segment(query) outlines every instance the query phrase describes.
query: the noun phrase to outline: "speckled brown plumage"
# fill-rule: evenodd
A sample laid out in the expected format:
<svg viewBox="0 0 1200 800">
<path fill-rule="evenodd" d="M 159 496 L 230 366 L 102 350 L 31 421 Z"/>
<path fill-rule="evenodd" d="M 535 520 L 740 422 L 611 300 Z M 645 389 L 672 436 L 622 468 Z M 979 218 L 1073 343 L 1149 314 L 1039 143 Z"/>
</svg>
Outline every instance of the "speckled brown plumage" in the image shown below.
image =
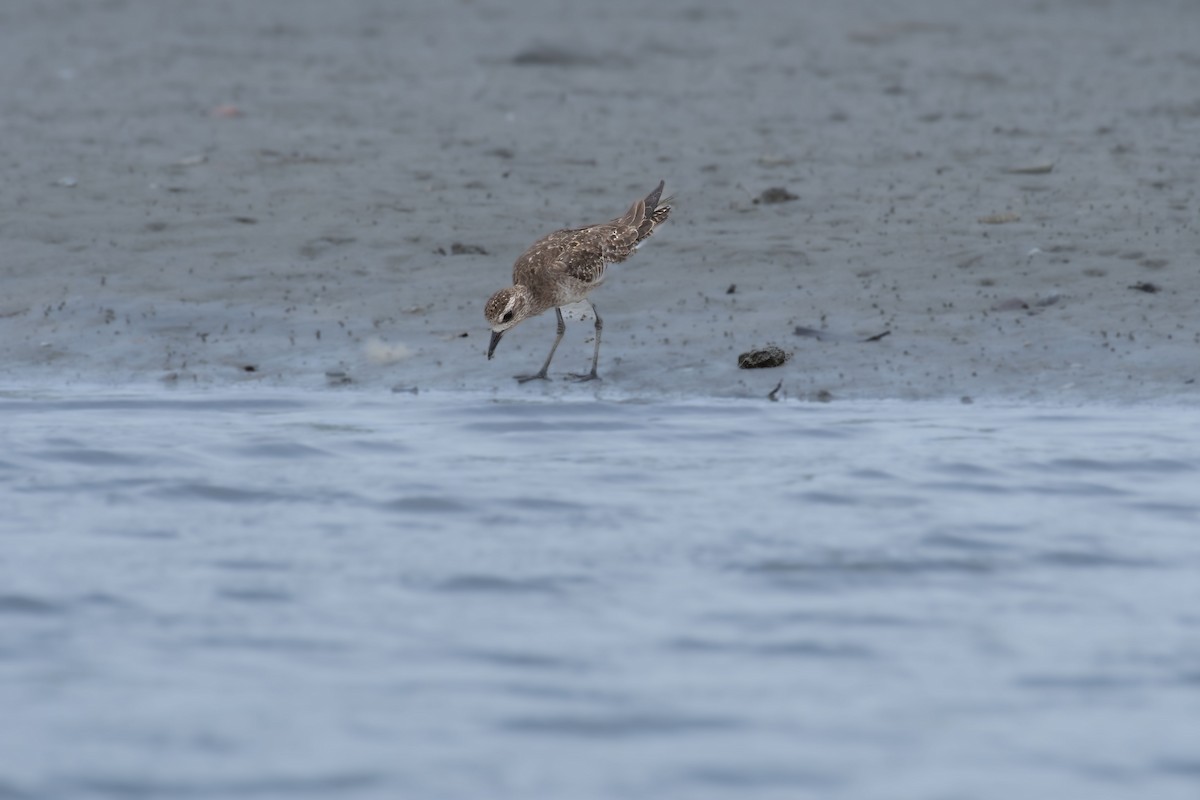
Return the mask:
<svg viewBox="0 0 1200 800">
<path fill-rule="evenodd" d="M 497 344 L 504 333 L 523 320 L 555 308 L 558 324 L 557 338 L 541 370 L 530 376 L 518 376 L 518 380 L 546 379 L 548 367 L 565 329 L 561 307 L 585 301 L 589 293 L 604 283 L 607 264 L 621 262 L 630 257 L 637 248 L 671 214 L 670 199 L 659 201 L 665 183 L 661 182 L 646 198 L 635 201 L 624 215 L 609 222 L 553 232 L 539 239 L 516 260 L 513 269 L 513 286 L 499 291 L 490 298 L 485 307 L 485 314 L 493 332 L 487 355 L 491 359 Z M 589 301 L 595 320 L 596 342 L 591 373 L 576 377 L 582 380 L 595 379 L 602 321 Z"/>
</svg>

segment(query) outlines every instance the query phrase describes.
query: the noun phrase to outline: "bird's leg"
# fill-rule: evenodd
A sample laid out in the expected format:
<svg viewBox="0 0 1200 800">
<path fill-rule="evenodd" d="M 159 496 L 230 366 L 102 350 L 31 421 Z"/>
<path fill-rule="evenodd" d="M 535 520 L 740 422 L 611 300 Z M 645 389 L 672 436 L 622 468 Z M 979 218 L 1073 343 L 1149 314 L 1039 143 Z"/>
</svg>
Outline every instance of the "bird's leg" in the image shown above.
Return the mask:
<svg viewBox="0 0 1200 800">
<path fill-rule="evenodd" d="M 570 375 L 571 379 L 581 382 L 599 379 L 597 369 L 603 323 L 601 318 L 594 304 L 589 301 L 595 321 L 595 346 L 591 371 L 586 374 L 574 374 Z"/>
<path fill-rule="evenodd" d="M 556 338 L 544 363 L 538 373 L 530 375 L 523 375 L 515 376 L 518 381 L 522 383 L 535 379 L 548 380 L 547 371 L 556 350 L 565 333 L 566 326 L 560 308 L 556 307 L 557 327 Z"/>
</svg>

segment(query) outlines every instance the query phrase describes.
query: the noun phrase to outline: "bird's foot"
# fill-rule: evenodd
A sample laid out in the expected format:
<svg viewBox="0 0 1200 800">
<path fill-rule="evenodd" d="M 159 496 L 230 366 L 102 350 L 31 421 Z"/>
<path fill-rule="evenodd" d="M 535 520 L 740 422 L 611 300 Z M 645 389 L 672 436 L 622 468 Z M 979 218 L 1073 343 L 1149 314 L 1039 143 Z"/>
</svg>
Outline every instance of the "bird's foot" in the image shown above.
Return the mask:
<svg viewBox="0 0 1200 800">
<path fill-rule="evenodd" d="M 595 380 L 600 380 L 600 378 L 596 371 L 584 374 L 571 373 L 564 379 L 576 382 L 585 382 Z"/>
<path fill-rule="evenodd" d="M 546 371 L 544 370 L 535 374 L 529 375 L 519 375 L 513 377 L 520 383 L 525 383 L 532 380 L 549 380 Z"/>
</svg>

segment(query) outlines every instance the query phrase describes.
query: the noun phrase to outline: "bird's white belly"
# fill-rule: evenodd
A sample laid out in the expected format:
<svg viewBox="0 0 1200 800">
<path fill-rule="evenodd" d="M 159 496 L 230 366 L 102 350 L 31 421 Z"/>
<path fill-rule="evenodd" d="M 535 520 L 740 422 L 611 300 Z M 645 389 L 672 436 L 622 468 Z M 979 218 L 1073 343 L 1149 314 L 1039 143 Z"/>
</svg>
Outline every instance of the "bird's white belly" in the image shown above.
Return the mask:
<svg viewBox="0 0 1200 800">
<path fill-rule="evenodd" d="M 586 321 L 593 320 L 594 316 L 590 302 L 586 300 L 582 300 L 577 302 L 561 306 L 560 308 L 563 315 L 566 320 L 577 321 Z"/>
</svg>

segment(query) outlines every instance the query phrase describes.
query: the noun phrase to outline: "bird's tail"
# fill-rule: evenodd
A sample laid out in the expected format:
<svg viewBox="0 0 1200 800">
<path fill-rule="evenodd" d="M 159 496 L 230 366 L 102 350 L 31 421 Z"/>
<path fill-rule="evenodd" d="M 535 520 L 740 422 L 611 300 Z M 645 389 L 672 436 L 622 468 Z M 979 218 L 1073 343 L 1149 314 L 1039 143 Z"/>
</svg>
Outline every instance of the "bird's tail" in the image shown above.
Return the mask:
<svg viewBox="0 0 1200 800">
<path fill-rule="evenodd" d="M 636 201 L 622 220 L 628 224 L 637 226 L 638 232 L 637 240 L 639 243 L 650 236 L 656 226 L 667 220 L 671 210 L 670 202 L 674 198 L 670 197 L 660 201 L 665 182 L 660 180 L 659 185 L 642 200 Z"/>
</svg>

